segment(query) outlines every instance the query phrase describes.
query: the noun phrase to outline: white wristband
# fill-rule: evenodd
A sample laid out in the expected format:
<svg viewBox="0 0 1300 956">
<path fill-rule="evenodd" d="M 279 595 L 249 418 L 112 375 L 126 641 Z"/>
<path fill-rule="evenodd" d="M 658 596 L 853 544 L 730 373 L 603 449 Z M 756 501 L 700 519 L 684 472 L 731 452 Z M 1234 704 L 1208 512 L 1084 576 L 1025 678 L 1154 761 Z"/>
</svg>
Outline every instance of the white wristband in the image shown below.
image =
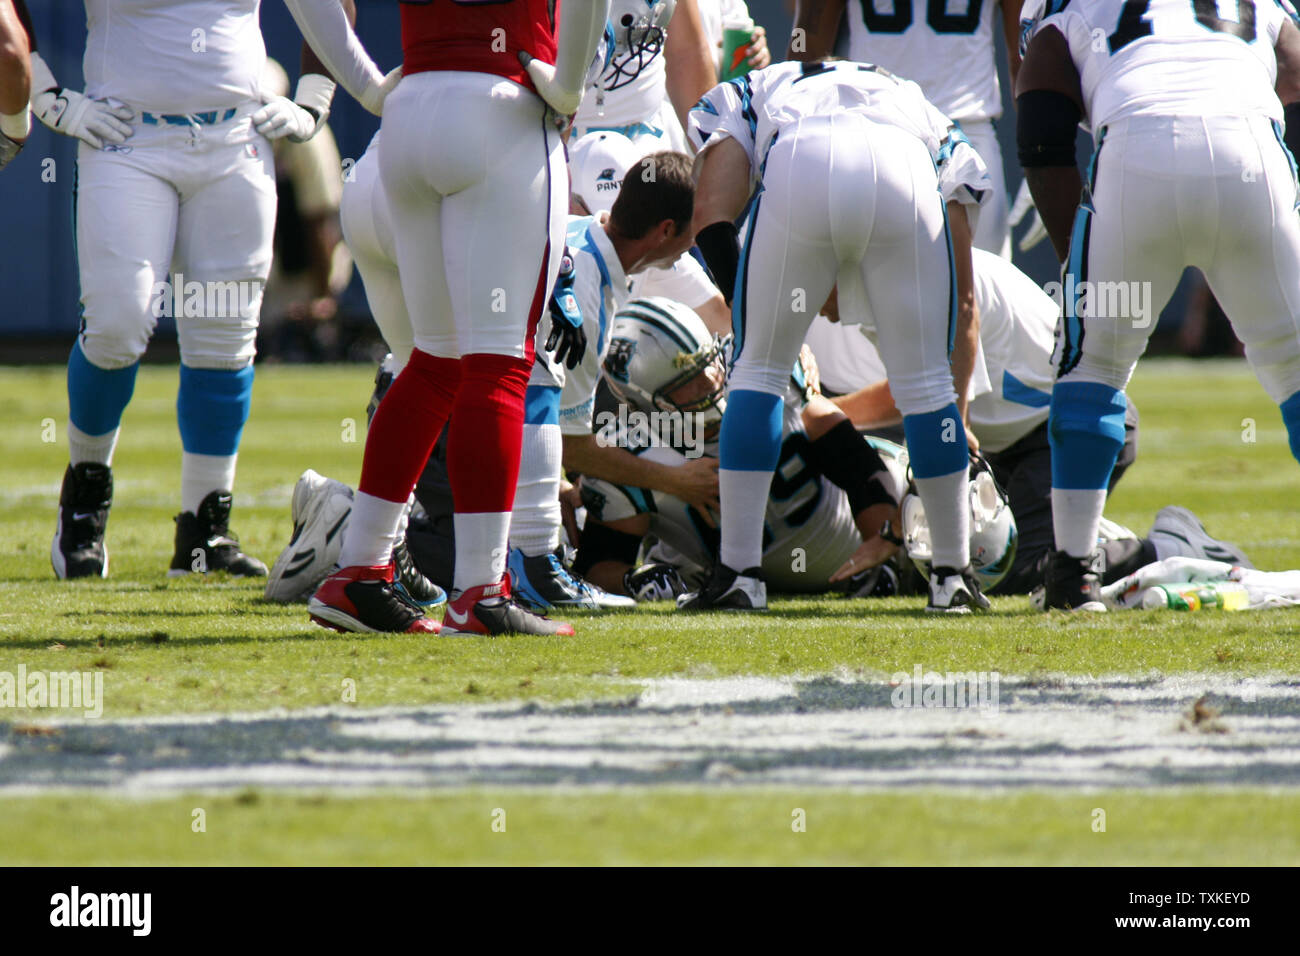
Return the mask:
<svg viewBox="0 0 1300 956">
<path fill-rule="evenodd" d="M 18 114 L 0 114 L 0 132 L 10 139 L 15 141 L 26 139 L 31 130 L 31 123 L 30 110 L 26 107 Z"/>
<path fill-rule="evenodd" d="M 335 82 L 327 77 L 318 73 L 308 73 L 302 75 L 299 80 L 293 101 L 302 107 L 312 109 L 319 117 L 318 126 L 328 116 L 336 86 Z"/>
<path fill-rule="evenodd" d="M 31 66 L 32 70 L 31 96 L 34 97 L 51 89 L 59 88 L 59 85 L 52 72 L 39 53 L 33 51 L 30 55 Z"/>
</svg>

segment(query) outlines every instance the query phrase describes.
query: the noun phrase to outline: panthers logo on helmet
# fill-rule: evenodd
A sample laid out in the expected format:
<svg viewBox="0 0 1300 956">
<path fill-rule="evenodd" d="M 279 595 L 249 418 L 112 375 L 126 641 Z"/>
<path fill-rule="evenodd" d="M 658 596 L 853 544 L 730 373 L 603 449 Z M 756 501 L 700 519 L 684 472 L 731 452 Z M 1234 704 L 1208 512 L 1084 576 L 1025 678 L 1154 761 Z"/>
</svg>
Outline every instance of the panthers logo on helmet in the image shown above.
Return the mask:
<svg viewBox="0 0 1300 956">
<path fill-rule="evenodd" d="M 597 177 L 597 182 L 613 182 L 615 175 L 615 169 L 612 167 L 608 167 L 601 171 L 601 172 Z"/>
<path fill-rule="evenodd" d="M 625 383 L 629 381 L 629 364 L 635 352 L 636 341 L 625 338 L 618 338 L 610 341 L 604 362 L 604 367 L 607 375 L 616 380 Z"/>
</svg>

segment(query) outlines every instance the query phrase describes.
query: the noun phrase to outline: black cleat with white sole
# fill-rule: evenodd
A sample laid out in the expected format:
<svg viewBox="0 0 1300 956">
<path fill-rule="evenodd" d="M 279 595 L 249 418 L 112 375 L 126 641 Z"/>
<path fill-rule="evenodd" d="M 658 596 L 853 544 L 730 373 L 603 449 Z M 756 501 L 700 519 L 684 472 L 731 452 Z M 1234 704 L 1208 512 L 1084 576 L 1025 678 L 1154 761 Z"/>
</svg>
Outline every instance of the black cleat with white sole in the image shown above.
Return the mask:
<svg viewBox="0 0 1300 956">
<path fill-rule="evenodd" d="M 104 541 L 105 531 L 113 496 L 113 481 L 111 468 L 104 464 L 85 462 L 75 465 L 68 465 L 61 488 L 58 522 L 51 550 L 52 566 L 58 578 L 107 577 L 108 553 Z"/>
<path fill-rule="evenodd" d="M 767 611 L 766 588 L 760 567 L 752 567 L 738 572 L 719 562 L 715 567 L 711 578 L 699 591 L 683 594 L 677 598 L 677 609 L 689 611 L 708 610 Z"/>
<path fill-rule="evenodd" d="M 261 561 L 242 552 L 237 537 L 229 528 L 229 517 L 232 505 L 232 495 L 227 491 L 212 491 L 200 503 L 197 513 L 185 512 L 176 516 L 175 548 L 168 574 L 169 578 L 190 574 L 223 571 L 235 576 L 252 577 L 265 577 L 268 569 Z"/>
<path fill-rule="evenodd" d="M 972 568 L 968 566 L 960 570 L 949 567 L 936 567 L 931 570 L 929 581 L 929 598 L 926 611 L 932 613 L 950 613 L 967 614 L 977 610 L 986 610 L 991 606 L 988 598 L 984 596 Z"/>
<path fill-rule="evenodd" d="M 1104 554 L 1099 549 L 1085 557 L 1072 557 L 1063 550 L 1050 552 L 1045 570 L 1043 604 L 1045 610 L 1058 609 L 1062 610 L 1103 612 L 1107 609 L 1101 598 L 1102 576 L 1104 569 Z"/>
</svg>

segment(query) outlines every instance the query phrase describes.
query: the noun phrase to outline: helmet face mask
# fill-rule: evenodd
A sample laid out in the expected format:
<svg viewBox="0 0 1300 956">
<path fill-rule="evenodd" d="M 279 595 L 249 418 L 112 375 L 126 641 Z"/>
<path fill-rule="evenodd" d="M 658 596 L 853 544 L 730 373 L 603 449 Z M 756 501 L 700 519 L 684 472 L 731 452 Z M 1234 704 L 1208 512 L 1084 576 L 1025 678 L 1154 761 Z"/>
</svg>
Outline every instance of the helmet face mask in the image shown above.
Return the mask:
<svg viewBox="0 0 1300 956">
<path fill-rule="evenodd" d="M 673 12 L 676 0 L 660 0 L 637 17 L 625 13 L 617 22 L 610 22 L 617 42 L 605 73 L 598 84 L 605 91 L 616 90 L 634 81 L 662 52 L 666 37 L 665 28 Z"/>
<path fill-rule="evenodd" d="M 614 396 L 631 409 L 654 417 L 655 422 L 679 420 L 676 426 L 667 426 L 680 435 L 697 435 L 706 443 L 715 440 L 725 408 L 726 366 L 721 344 L 692 310 L 670 299 L 648 297 L 631 301 L 615 315 L 603 364 L 604 376 Z M 665 444 L 673 444 L 662 434 L 656 437 Z M 686 428 L 689 417 L 695 417 L 692 428 Z"/>
</svg>

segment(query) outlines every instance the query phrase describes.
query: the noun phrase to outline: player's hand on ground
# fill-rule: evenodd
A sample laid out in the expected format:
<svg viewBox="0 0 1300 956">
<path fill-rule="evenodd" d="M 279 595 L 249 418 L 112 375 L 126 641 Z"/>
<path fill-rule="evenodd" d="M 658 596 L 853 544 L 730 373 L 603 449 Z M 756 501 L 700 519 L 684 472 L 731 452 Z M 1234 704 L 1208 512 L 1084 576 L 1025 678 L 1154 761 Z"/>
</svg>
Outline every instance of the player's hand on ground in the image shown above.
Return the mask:
<svg viewBox="0 0 1300 956">
<path fill-rule="evenodd" d="M 881 564 L 893 556 L 899 549 L 898 545 L 888 541 L 876 534 L 861 544 L 850 559 L 842 565 L 829 578 L 830 583 L 847 580 L 857 574 Z"/>
<path fill-rule="evenodd" d="M 684 464 L 673 469 L 675 485 L 671 493 L 697 510 L 709 526 L 716 527 L 714 515 L 720 513 L 718 474 L 718 460 L 710 457 L 702 457 L 692 460 L 688 459 Z"/>
<path fill-rule="evenodd" d="M 1027 181 L 1023 180 L 1009 214 L 1009 226 L 1013 228 L 1019 225 L 1026 215 L 1032 212 L 1029 228 L 1018 242 L 1018 247 L 1021 252 L 1026 252 L 1040 243 L 1047 235 L 1046 228 L 1034 204 Z"/>
<path fill-rule="evenodd" d="M 103 100 L 93 100 L 76 91 L 64 88 L 47 89 L 33 96 L 31 103 L 33 111 L 41 122 L 56 132 L 80 139 L 98 150 L 107 144 L 121 144 L 134 133 L 130 123 L 136 119 L 135 111 L 126 105 L 114 106 Z"/>
<path fill-rule="evenodd" d="M 377 116 L 382 116 L 384 102 L 388 95 L 395 89 L 402 79 L 402 67 L 398 66 L 387 74 L 379 85 L 368 88 L 359 99 L 362 106 L 368 111 Z"/>
<path fill-rule="evenodd" d="M 311 138 L 316 131 L 316 118 L 305 109 L 286 97 L 269 94 L 262 94 L 263 107 L 252 115 L 251 120 L 258 133 L 270 140 L 289 137 L 296 141 L 301 142 Z"/>
<path fill-rule="evenodd" d="M 772 62 L 771 53 L 767 43 L 765 27 L 755 26 L 749 46 L 749 54 L 746 61 L 752 70 L 757 70 L 765 68 Z"/>
<path fill-rule="evenodd" d="M 556 67 L 535 58 L 525 51 L 520 51 L 518 55 L 540 97 L 561 116 L 568 117 L 576 112 L 582 100 L 582 90 L 569 90 L 562 87 L 556 79 Z"/>
</svg>

